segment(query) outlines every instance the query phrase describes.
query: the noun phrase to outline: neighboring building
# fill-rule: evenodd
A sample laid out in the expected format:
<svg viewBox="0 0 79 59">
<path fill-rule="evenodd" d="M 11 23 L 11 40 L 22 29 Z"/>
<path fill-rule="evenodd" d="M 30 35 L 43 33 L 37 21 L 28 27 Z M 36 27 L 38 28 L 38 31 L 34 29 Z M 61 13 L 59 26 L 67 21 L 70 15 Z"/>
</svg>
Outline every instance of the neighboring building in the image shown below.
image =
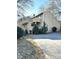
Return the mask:
<svg viewBox="0 0 79 59">
<path fill-rule="evenodd" d="M 44 21 L 45 22 L 48 28 L 48 32 L 52 32 L 53 28 L 56 28 L 56 31 L 60 31 L 61 24 L 60 23 L 53 15 L 53 12 L 51 11 L 45 11 L 41 13 L 35 16 L 35 14 L 32 18 L 28 17 L 27 17 L 18 21 L 19 25 L 20 25 L 26 30 L 27 29 L 29 33 L 30 29 L 31 31 L 33 27 L 32 26 L 33 22 L 34 23 L 37 24 L 35 23 L 40 24 L 40 26 L 43 26 Z"/>
<path fill-rule="evenodd" d="M 18 20 L 17 25 L 18 26 L 24 29 L 25 30 L 27 30 L 29 34 L 29 29 L 30 30 L 32 30 L 32 25 L 31 27 L 32 19 L 33 18 L 28 17 L 24 17 L 26 18 L 20 19 Z"/>
</svg>

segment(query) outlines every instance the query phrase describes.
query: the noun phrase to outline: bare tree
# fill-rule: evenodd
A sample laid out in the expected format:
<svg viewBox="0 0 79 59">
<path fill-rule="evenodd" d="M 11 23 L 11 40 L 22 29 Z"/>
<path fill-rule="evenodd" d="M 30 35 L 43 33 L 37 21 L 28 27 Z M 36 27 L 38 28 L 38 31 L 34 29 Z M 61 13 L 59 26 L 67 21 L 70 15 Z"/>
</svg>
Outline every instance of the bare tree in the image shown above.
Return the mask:
<svg viewBox="0 0 79 59">
<path fill-rule="evenodd" d="M 49 0 L 49 4 L 47 9 L 50 10 L 52 10 L 54 12 L 53 15 L 56 19 L 60 18 L 61 14 L 61 1 L 59 0 Z"/>
<path fill-rule="evenodd" d="M 46 6 L 41 6 L 40 9 L 49 9 L 47 8 L 52 9 L 56 9 L 60 11 L 61 9 L 61 1 L 59 0 L 48 0 L 48 4 L 47 2 Z"/>
<path fill-rule="evenodd" d="M 17 17 L 24 17 L 26 15 L 24 14 L 28 12 L 27 11 L 33 4 L 33 0 L 17 0 Z"/>
</svg>

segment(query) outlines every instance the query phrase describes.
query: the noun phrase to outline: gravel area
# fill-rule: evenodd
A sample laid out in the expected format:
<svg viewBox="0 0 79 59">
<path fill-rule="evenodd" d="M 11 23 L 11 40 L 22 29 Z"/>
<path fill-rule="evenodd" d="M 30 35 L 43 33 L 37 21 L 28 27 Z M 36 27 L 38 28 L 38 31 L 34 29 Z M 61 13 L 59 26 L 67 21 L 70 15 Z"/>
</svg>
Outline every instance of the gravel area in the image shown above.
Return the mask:
<svg viewBox="0 0 79 59">
<path fill-rule="evenodd" d="M 17 59 L 45 59 L 44 55 L 40 47 L 33 45 L 35 44 L 30 41 L 23 39 L 20 40 L 17 40 Z"/>
<path fill-rule="evenodd" d="M 35 56 L 36 53 L 35 48 L 33 48 L 32 44 L 25 40 L 18 40 L 17 43 L 17 59 L 37 59 Z"/>
</svg>

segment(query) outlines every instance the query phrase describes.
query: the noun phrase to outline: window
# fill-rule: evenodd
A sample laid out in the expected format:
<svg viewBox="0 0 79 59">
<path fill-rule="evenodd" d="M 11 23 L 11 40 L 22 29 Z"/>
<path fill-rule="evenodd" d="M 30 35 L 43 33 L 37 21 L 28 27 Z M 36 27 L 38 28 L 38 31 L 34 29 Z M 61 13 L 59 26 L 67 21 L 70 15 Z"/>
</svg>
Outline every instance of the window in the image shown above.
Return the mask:
<svg viewBox="0 0 79 59">
<path fill-rule="evenodd" d="M 23 26 L 25 26 L 29 23 L 25 22 L 27 23 L 23 23 Z"/>
<path fill-rule="evenodd" d="M 35 22 L 34 22 L 30 25 L 33 26 L 35 25 Z"/>
<path fill-rule="evenodd" d="M 37 25 L 40 25 L 40 22 L 36 22 Z"/>
</svg>

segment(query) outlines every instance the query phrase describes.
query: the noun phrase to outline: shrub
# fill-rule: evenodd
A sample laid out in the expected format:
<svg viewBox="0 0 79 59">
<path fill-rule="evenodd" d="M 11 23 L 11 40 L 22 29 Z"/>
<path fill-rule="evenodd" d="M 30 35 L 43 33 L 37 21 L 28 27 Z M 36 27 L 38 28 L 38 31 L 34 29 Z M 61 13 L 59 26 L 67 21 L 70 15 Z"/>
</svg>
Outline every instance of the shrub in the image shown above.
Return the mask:
<svg viewBox="0 0 79 59">
<path fill-rule="evenodd" d="M 39 29 L 37 25 L 36 24 L 33 28 L 33 34 L 39 34 Z"/>
<path fill-rule="evenodd" d="M 33 34 L 43 34 L 47 33 L 48 29 L 45 23 L 45 21 L 43 25 L 40 29 L 38 25 L 36 25 L 34 26 L 32 32 L 33 30 Z"/>
<path fill-rule="evenodd" d="M 57 30 L 56 26 L 55 28 L 54 26 L 52 29 L 53 32 L 56 32 Z"/>
<path fill-rule="evenodd" d="M 18 39 L 24 35 L 24 30 L 22 28 L 18 27 L 17 28 L 17 39 Z"/>
<path fill-rule="evenodd" d="M 25 34 L 28 34 L 28 32 L 29 31 L 25 30 Z"/>
<path fill-rule="evenodd" d="M 42 35 L 43 34 L 47 33 L 48 29 L 48 26 L 47 28 L 45 21 L 41 30 Z"/>
</svg>

